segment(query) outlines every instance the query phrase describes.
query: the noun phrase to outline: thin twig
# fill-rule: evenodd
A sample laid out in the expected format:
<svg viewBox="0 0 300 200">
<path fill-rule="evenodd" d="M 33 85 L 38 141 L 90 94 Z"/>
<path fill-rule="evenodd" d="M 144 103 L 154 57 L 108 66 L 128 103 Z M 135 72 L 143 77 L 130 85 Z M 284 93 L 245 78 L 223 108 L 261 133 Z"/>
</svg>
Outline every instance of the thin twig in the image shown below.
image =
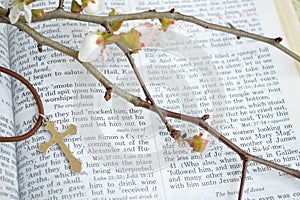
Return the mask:
<svg viewBox="0 0 300 200">
<path fill-rule="evenodd" d="M 247 158 L 243 158 L 243 164 L 242 173 L 240 185 L 239 192 L 238 200 L 242 200 L 243 191 L 244 189 L 245 181 L 247 170 L 248 162 L 249 160 Z"/>
<path fill-rule="evenodd" d="M 64 7 L 64 0 L 59 0 L 59 4 L 57 9 L 63 9 Z"/>
<path fill-rule="evenodd" d="M 169 133 L 170 131 L 170 134 L 173 130 L 172 126 L 169 123 L 166 119 L 166 117 L 162 114 L 158 108 L 158 107 L 147 88 L 145 83 L 144 82 L 142 77 L 139 72 L 131 54 L 130 50 L 124 45 L 120 42 L 118 41 L 114 43 L 119 47 L 119 48 L 125 55 L 131 66 L 133 70 L 146 97 L 146 101 L 149 100 L 153 108 L 157 113 L 158 115 L 165 125 Z M 112 32 L 112 31 L 109 24 L 105 24 L 104 26 L 108 32 Z"/>
</svg>

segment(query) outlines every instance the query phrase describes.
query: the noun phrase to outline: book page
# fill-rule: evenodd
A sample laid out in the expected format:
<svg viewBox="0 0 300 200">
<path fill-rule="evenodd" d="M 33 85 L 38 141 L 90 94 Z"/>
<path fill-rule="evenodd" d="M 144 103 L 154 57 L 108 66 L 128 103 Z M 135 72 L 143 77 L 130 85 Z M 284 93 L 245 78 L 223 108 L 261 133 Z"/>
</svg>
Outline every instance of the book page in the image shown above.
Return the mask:
<svg viewBox="0 0 300 200">
<path fill-rule="evenodd" d="M 299 114 L 296 103 L 299 99 L 299 92 L 291 89 L 291 86 L 299 84 L 299 78 L 295 69 L 293 61 L 277 50 L 269 46 L 243 38 L 238 40 L 236 36 L 204 30 L 189 24 L 188 32 L 191 37 L 197 38 L 204 50 L 210 55 L 211 62 L 214 66 L 216 75 L 215 80 L 221 81 L 221 88 L 211 84 L 208 90 L 211 95 L 209 99 L 211 108 L 202 108 L 204 112 L 212 115 L 211 124 L 234 142 L 247 151 L 253 154 L 296 169 L 299 165 L 299 140 L 296 136 L 299 129 L 296 118 Z M 194 160 L 192 156 L 185 162 L 174 163 L 177 168 L 167 169 L 164 177 L 166 188 L 167 198 L 185 198 L 189 192 L 194 200 L 196 192 L 205 191 L 206 198 L 235 199 L 238 193 L 238 189 L 241 172 L 241 163 L 237 163 L 240 159 L 220 144 L 215 144 L 202 161 Z M 285 42 L 286 38 L 281 30 L 274 6 L 271 1 L 259 1 L 235 2 L 226 1 L 226 3 L 206 1 L 185 3 L 176 4 L 169 1 L 165 1 L 184 13 L 189 14 L 193 13 L 200 18 L 223 25 L 231 24 L 237 28 L 272 37 L 282 36 Z M 258 198 L 268 198 L 293 197 L 297 198 L 299 183 L 296 179 L 293 187 L 288 182 L 292 178 L 268 168 L 251 162 L 246 179 L 245 197 Z M 141 2 L 137 6 L 138 10 L 148 4 Z M 195 114 L 184 109 L 182 113 Z M 217 92 L 215 101 L 213 98 L 215 90 Z M 288 187 L 281 186 L 283 180 Z M 207 73 L 203 72 L 202 76 L 207 77 Z M 181 189 L 188 191 L 183 193 Z M 202 176 L 197 177 L 199 172 Z"/>
<path fill-rule="evenodd" d="M 64 142 L 76 158 L 82 162 L 82 173 L 70 172 L 70 164 L 57 144 L 50 148 L 46 154 L 39 152 L 39 144 L 49 141 L 51 134 L 42 127 L 33 137 L 17 144 L 20 199 L 71 199 L 183 199 L 237 199 L 242 164 L 239 157 L 225 146 L 196 126 L 173 119 L 168 119 L 174 128 L 181 130 L 191 136 L 204 132 L 210 142 L 206 152 L 196 153 L 186 144 L 179 145 L 171 139 L 164 126 L 156 115 L 140 108 L 133 107 L 119 97 L 113 95 L 111 100 L 106 102 L 103 97 L 105 90 L 86 70 L 72 59 L 47 47 L 43 47 L 43 52 L 39 54 L 36 42 L 21 32 L 12 29 L 10 33 L 14 39 L 11 43 L 12 68 L 24 76 L 34 84 L 44 103 L 46 115 L 56 123 L 57 132 L 63 132 L 71 124 L 77 125 L 77 134 L 65 138 Z M 300 115 L 295 107 L 299 99 L 299 93 L 289 89 L 292 84 L 297 84 L 299 80 L 292 61 L 282 53 L 266 45 L 243 38 L 238 40 L 236 36 L 203 29 L 189 23 L 178 22 L 166 32 L 157 30 L 149 31 L 149 45 L 134 56 L 136 62 L 148 88 L 159 106 L 178 112 L 195 116 L 210 114 L 211 118 L 208 122 L 227 137 L 247 151 L 275 162 L 295 168 L 299 167 L 299 140 L 296 134 L 299 129 L 295 118 Z M 228 1 L 224 4 L 218 1 L 166 1 L 160 2 L 130 1 L 107 1 L 107 7 L 119 7 L 129 11 L 137 11 L 153 9 L 168 10 L 174 7 L 180 12 L 223 25 L 230 23 L 237 28 L 274 37 L 282 34 L 273 3 L 269 1 Z M 250 162 L 247 175 L 244 196 L 254 199 L 264 198 L 275 199 L 281 196 L 298 197 L 299 181 L 269 168 Z M 106 49 L 107 55 L 94 62 L 98 69 L 117 85 L 144 98 L 138 83 L 122 52 L 112 45 Z M 33 24 L 35 29 L 59 42 L 71 47 L 78 48 L 81 40 L 90 24 L 73 21 L 53 20 L 48 22 Z M 18 134 L 33 126 L 32 117 L 38 111 L 29 93 L 25 92 L 15 93 L 15 112 Z M 54 1 L 40 2 L 44 6 L 55 7 Z M 264 14 L 265 6 L 269 7 L 267 19 Z M 15 90 L 22 86 L 15 84 Z M 143 23 L 135 21 L 135 26 Z"/>
<path fill-rule="evenodd" d="M 292 0 L 288 1 L 283 4 L 280 1 L 276 0 L 274 2 L 276 9 L 277 12 L 279 16 L 280 21 L 282 25 L 284 33 L 286 37 L 286 40 L 293 51 L 299 54 L 300 50 L 299 48 L 300 44 L 300 40 L 298 38 L 299 33 L 300 35 L 300 31 L 299 10 L 295 10 L 299 7 L 299 3 L 300 4 L 298 0 Z M 299 73 L 300 69 L 300 65 L 296 62 L 295 64 L 297 68 Z"/>
<path fill-rule="evenodd" d="M 18 185 L 17 178 L 16 155 L 16 148 L 15 143 L 5 143 L 1 142 L 0 145 L 0 195 L 2 199 L 18 199 Z M 1 72 L 0 73 L 0 137 L 10 137 L 14 136 L 14 125 L 13 104 L 11 88 L 11 77 Z M 7 25 L 2 25 L 1 23 L 0 28 L 0 64 L 2 67 L 9 68 L 9 56 L 7 30 Z"/>
</svg>

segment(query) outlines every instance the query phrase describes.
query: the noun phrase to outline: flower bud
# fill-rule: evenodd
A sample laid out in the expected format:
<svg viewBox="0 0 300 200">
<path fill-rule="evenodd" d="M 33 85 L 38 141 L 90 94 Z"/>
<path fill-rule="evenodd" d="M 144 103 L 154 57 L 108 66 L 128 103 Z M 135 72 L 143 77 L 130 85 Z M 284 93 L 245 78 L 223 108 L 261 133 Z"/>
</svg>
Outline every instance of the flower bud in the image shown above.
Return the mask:
<svg viewBox="0 0 300 200">
<path fill-rule="evenodd" d="M 71 12 L 74 13 L 80 13 L 82 10 L 81 6 L 76 0 L 72 0 L 71 7 Z"/>
<path fill-rule="evenodd" d="M 44 13 L 43 9 L 32 9 L 31 12 L 34 20 L 35 19 L 40 19 L 44 17 Z"/>
</svg>

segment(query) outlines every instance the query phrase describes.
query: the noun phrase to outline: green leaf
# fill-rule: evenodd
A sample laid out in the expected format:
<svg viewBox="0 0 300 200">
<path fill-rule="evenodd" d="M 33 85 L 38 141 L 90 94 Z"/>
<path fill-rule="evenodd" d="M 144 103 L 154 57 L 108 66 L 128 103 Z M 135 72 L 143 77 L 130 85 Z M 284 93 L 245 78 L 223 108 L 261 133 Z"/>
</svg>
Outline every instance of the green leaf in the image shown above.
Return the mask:
<svg viewBox="0 0 300 200">
<path fill-rule="evenodd" d="M 44 13 L 43 9 L 32 9 L 31 11 L 33 19 L 40 19 L 44 17 Z"/>
<path fill-rule="evenodd" d="M 112 31 L 115 31 L 119 30 L 123 22 L 124 21 L 115 21 L 110 24 Z M 113 10 L 109 12 L 108 16 L 114 16 L 118 14 L 115 10 L 116 9 L 111 9 Z"/>
<path fill-rule="evenodd" d="M 137 53 L 144 45 L 144 44 L 140 42 L 141 35 L 142 34 L 133 28 L 127 33 L 122 33 L 121 32 L 119 41 L 123 44 L 128 48 L 132 50 L 133 53 Z"/>
<path fill-rule="evenodd" d="M 108 33 L 106 32 L 102 34 L 106 43 L 106 44 L 110 44 L 114 43 L 120 39 L 120 35 L 116 35 L 112 33 Z"/>
<path fill-rule="evenodd" d="M 165 31 L 169 28 L 169 26 L 175 23 L 175 20 L 168 18 L 160 18 L 159 20 L 161 24 L 161 28 L 164 32 Z"/>
<path fill-rule="evenodd" d="M 80 3 L 79 5 L 78 2 L 76 0 L 72 0 L 71 7 L 71 12 L 74 13 L 80 13 L 82 10 Z"/>
</svg>

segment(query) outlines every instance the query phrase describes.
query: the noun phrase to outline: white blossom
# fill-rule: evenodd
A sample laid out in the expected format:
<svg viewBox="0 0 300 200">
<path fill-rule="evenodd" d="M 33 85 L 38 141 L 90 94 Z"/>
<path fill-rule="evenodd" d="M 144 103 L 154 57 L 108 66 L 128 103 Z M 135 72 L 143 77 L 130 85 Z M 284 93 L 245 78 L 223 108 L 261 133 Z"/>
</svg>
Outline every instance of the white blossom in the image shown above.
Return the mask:
<svg viewBox="0 0 300 200">
<path fill-rule="evenodd" d="M 95 15 L 100 13 L 104 11 L 105 9 L 105 5 L 103 1 L 104 0 L 82 0 L 82 8 L 86 14 Z M 80 4 L 79 0 L 75 0 L 79 3 Z"/>
<path fill-rule="evenodd" d="M 145 23 L 140 25 L 134 28 L 141 33 L 141 35 L 140 42 L 144 44 L 146 47 L 150 46 L 155 39 L 155 38 L 158 33 L 157 29 L 152 23 L 148 22 Z"/>
<path fill-rule="evenodd" d="M 90 62 L 95 60 L 100 57 L 102 49 L 104 48 L 104 40 L 101 40 L 101 35 L 98 35 L 97 32 L 89 32 L 83 39 L 81 46 L 79 50 L 78 59 L 83 62 Z"/>
<path fill-rule="evenodd" d="M 10 8 L 9 18 L 11 23 L 14 24 L 17 22 L 20 16 L 21 12 L 24 12 L 26 21 L 29 23 L 31 23 L 32 15 L 30 6 L 26 4 L 26 0 L 13 0 L 13 2 Z"/>
</svg>

